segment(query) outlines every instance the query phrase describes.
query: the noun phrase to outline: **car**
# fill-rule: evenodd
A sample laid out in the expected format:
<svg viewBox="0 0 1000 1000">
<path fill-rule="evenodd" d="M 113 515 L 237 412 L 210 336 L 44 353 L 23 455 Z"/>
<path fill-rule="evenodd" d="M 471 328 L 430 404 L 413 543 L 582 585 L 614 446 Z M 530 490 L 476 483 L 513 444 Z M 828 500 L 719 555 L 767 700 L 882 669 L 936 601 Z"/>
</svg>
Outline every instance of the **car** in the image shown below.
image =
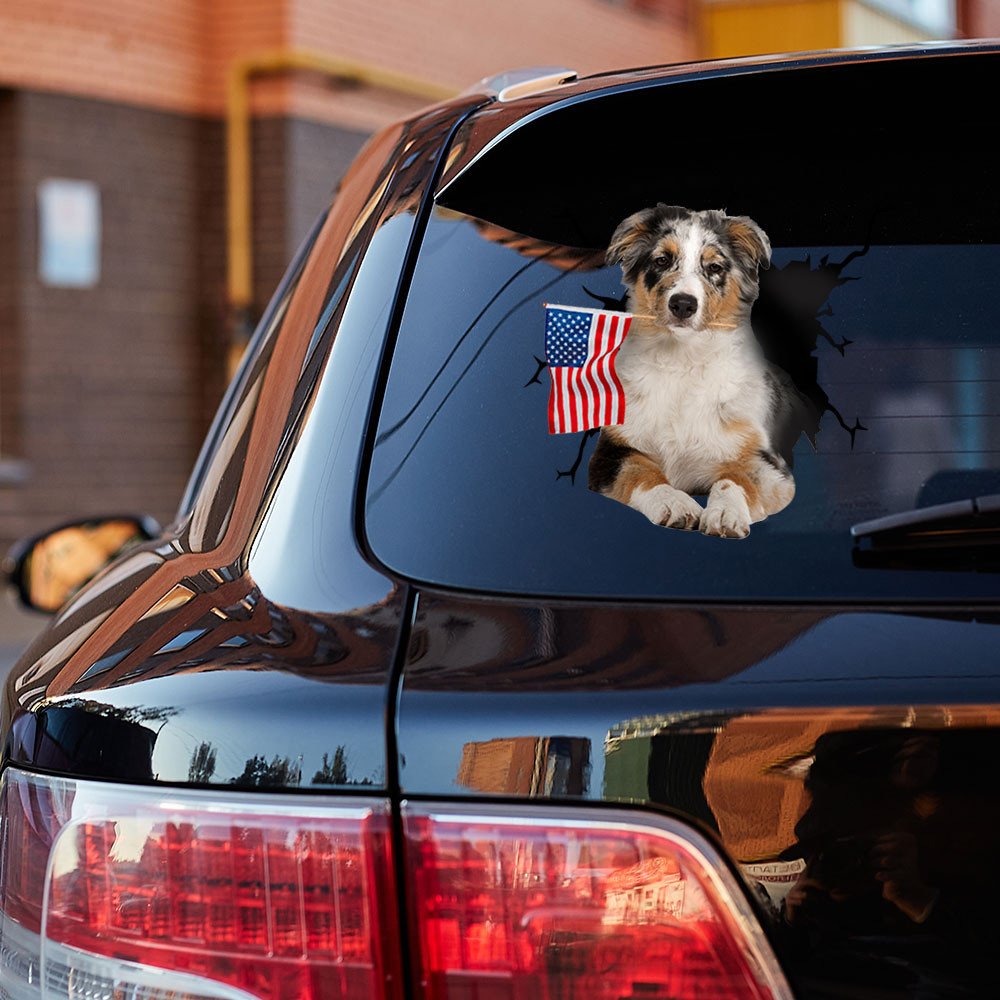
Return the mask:
<svg viewBox="0 0 1000 1000">
<path fill-rule="evenodd" d="M 7 997 L 426 998 L 435 1000 L 982 997 L 996 994 L 1000 716 L 997 560 L 1000 499 L 1000 326 L 995 285 L 998 211 L 990 108 L 1000 52 L 994 43 L 957 43 L 660 67 L 586 77 L 553 70 L 490 81 L 375 135 L 348 173 L 279 286 L 221 406 L 170 527 L 123 515 L 62 525 L 17 547 L 7 568 L 24 601 L 54 616 L 8 677 L 4 696 L 0 860 L 0 995 Z M 709 337 L 694 321 L 729 293 L 728 308 L 753 317 L 747 357 L 805 408 L 784 444 L 795 498 L 748 530 L 679 531 L 633 500 L 677 477 L 659 440 L 682 434 L 671 420 L 646 439 L 628 420 L 645 405 L 626 345 L 652 344 L 643 377 L 655 380 L 661 352 Z M 620 359 L 625 424 L 593 412 L 586 428 L 549 434 L 545 306 L 598 323 L 631 315 Z M 678 404 L 689 453 L 706 425 L 734 434 L 729 382 L 699 354 Z M 752 476 L 733 462 L 711 482 L 751 507 Z M 736 219 L 760 229 L 755 261 L 740 260 Z M 614 233 L 633 218 L 627 253 L 607 252 Z M 713 492 L 690 480 L 695 522 Z M 621 264 L 647 275 L 623 297 Z M 741 266 L 741 300 L 725 290 Z M 736 344 L 732 323 L 710 342 Z"/>
</svg>

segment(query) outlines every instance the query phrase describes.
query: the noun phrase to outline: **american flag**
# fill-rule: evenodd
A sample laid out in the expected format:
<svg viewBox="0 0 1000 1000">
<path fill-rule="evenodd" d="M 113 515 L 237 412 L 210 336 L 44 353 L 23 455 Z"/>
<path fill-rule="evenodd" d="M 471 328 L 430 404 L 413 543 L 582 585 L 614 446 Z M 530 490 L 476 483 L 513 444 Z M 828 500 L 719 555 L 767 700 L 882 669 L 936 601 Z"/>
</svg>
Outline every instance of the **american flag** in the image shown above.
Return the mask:
<svg viewBox="0 0 1000 1000">
<path fill-rule="evenodd" d="M 549 432 L 553 434 L 576 432 L 625 422 L 625 399 L 623 389 L 614 368 L 614 359 L 628 331 L 632 318 L 630 314 L 582 307 L 546 305 L 546 357 L 552 381 L 548 409 Z"/>
</svg>

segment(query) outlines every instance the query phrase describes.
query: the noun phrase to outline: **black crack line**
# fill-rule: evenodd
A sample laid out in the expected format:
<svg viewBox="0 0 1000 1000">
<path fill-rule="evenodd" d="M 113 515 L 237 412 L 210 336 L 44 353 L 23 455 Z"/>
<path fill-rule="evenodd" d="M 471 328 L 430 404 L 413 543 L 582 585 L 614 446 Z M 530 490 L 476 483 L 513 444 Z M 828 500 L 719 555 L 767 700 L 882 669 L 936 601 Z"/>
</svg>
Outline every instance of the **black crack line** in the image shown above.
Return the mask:
<svg viewBox="0 0 1000 1000">
<path fill-rule="evenodd" d="M 871 241 L 872 231 L 874 227 L 875 218 L 874 215 L 870 222 L 865 244 L 862 249 L 850 252 L 842 261 L 835 265 L 839 275 L 847 266 L 855 260 L 868 254 L 871 248 Z M 861 280 L 858 278 L 849 278 L 848 280 Z"/>
<path fill-rule="evenodd" d="M 869 254 L 871 247 L 871 238 L 877 213 L 870 221 L 865 243 L 862 249 L 852 251 L 842 260 L 833 264 L 829 264 L 829 253 L 820 260 L 820 267 L 830 267 L 835 272 L 838 285 L 860 280 L 860 277 L 852 276 L 842 277 L 842 272 L 855 260 Z M 843 336 L 839 344 L 826 329 L 819 323 L 822 337 L 844 357 L 846 348 L 855 342 Z M 834 314 L 831 306 L 827 304 L 825 308 L 816 314 L 817 319 Z M 844 423 L 841 418 L 841 423 L 849 430 Z M 859 426 L 855 429 L 867 429 Z M 852 434 L 852 448 L 854 438 Z"/>
<path fill-rule="evenodd" d="M 623 312 L 627 311 L 627 304 L 628 292 L 623 293 L 619 299 L 612 296 L 606 296 L 590 291 L 586 286 L 582 286 L 584 292 L 596 300 L 601 302 L 604 308 L 613 311 L 619 311 Z"/>
<path fill-rule="evenodd" d="M 562 478 L 569 478 L 572 485 L 575 485 L 575 477 L 583 458 L 587 442 L 595 435 L 599 433 L 600 428 L 593 428 L 586 430 L 580 441 L 577 457 L 570 469 L 562 471 L 557 470 L 556 477 L 557 481 Z"/>
<path fill-rule="evenodd" d="M 846 347 L 855 342 L 853 340 L 843 337 L 838 343 L 820 322 L 819 326 L 820 336 L 839 352 L 842 357 L 845 356 Z M 825 316 L 832 316 L 833 312 L 831 308 L 827 307 L 825 311 L 817 313 L 817 318 Z"/>
<path fill-rule="evenodd" d="M 856 433 L 859 431 L 868 431 L 867 427 L 860 423 L 860 419 L 856 417 L 855 422 L 853 426 L 849 426 L 846 422 L 844 418 L 834 405 L 828 401 L 826 406 L 826 410 L 834 415 L 843 429 L 849 433 L 851 441 L 851 449 L 853 450 L 855 443 Z"/>
<path fill-rule="evenodd" d="M 536 363 L 537 367 L 535 372 L 529 380 L 523 385 L 524 389 L 532 384 L 542 384 L 540 377 L 541 373 L 547 368 L 547 361 L 540 359 L 536 356 L 533 355 L 533 358 Z"/>
<path fill-rule="evenodd" d="M 435 419 L 465 376 L 478 359 L 495 334 L 514 313 L 575 271 L 584 261 L 580 262 L 561 272 L 536 290 L 523 297 L 508 310 L 492 328 L 472 357 L 455 380 L 451 387 L 432 412 L 409 448 L 383 483 L 369 495 L 372 503 L 379 499 L 401 471 L 403 466 L 412 454 Z"/>
<path fill-rule="evenodd" d="M 487 311 L 516 279 L 532 266 L 554 252 L 554 247 L 543 255 L 531 259 L 512 274 L 496 291 L 457 340 L 434 375 L 409 410 L 391 426 L 377 436 L 376 445 L 382 444 L 399 430 L 415 413 L 427 396 L 438 379 L 443 373 L 464 341 L 480 321 Z"/>
</svg>

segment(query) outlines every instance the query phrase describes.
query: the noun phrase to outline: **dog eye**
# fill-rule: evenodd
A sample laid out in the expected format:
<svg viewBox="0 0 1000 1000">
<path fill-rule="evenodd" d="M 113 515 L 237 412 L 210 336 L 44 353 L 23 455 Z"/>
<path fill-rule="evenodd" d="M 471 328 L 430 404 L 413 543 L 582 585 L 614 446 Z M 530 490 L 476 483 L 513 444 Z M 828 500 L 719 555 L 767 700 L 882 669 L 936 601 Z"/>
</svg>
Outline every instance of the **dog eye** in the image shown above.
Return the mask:
<svg viewBox="0 0 1000 1000">
<path fill-rule="evenodd" d="M 663 267 L 667 267 L 671 265 L 673 261 L 673 256 L 669 254 L 662 254 L 654 257 L 654 263 L 658 266 Z"/>
<path fill-rule="evenodd" d="M 723 273 L 725 269 L 723 265 L 718 262 L 712 262 L 707 265 L 706 269 L 708 274 L 715 276 Z"/>
</svg>

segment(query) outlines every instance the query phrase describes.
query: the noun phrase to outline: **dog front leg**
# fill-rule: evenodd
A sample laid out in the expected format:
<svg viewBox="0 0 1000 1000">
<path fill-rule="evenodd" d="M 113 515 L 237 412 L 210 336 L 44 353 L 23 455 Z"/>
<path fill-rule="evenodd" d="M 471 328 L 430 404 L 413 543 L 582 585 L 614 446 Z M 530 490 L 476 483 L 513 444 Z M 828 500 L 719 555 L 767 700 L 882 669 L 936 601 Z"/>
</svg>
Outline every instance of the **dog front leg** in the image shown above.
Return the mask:
<svg viewBox="0 0 1000 1000">
<path fill-rule="evenodd" d="M 700 522 L 700 530 L 705 534 L 728 538 L 743 538 L 748 536 L 753 519 L 748 501 L 748 492 L 752 492 L 749 484 L 742 476 L 743 481 L 726 477 L 715 482 L 709 492 L 704 513 Z"/>
<path fill-rule="evenodd" d="M 755 453 L 749 454 L 741 462 L 728 464 L 719 469 L 716 480 L 709 492 L 705 510 L 700 522 L 700 528 L 703 533 L 723 537 L 743 538 L 749 534 L 751 524 L 783 509 L 794 497 L 795 487 L 791 472 L 781 458 L 764 449 L 759 449 Z"/>
<path fill-rule="evenodd" d="M 603 431 L 589 465 L 589 489 L 624 503 L 643 514 L 655 524 L 687 530 L 697 529 L 703 511 L 700 505 L 685 492 L 670 485 L 658 464 L 646 455 L 611 438 Z"/>
</svg>

